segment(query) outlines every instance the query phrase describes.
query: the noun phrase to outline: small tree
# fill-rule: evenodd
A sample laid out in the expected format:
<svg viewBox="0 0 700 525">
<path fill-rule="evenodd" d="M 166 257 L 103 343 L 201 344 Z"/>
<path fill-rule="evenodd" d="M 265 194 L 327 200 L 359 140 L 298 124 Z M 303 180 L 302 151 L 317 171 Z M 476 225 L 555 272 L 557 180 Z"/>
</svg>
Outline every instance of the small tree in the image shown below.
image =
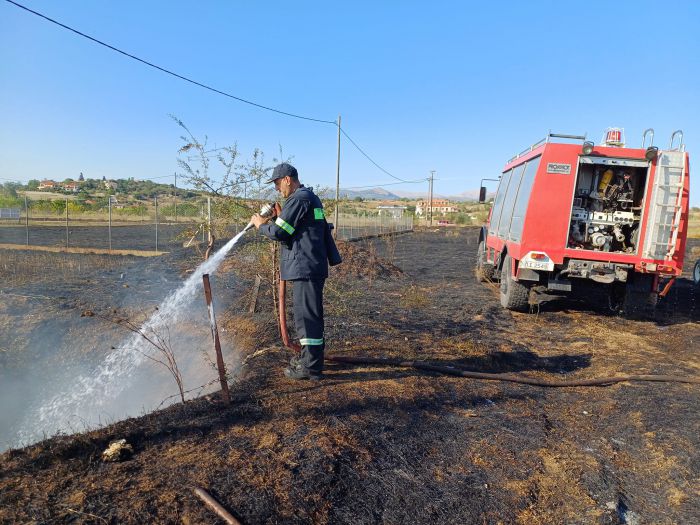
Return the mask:
<svg viewBox="0 0 700 525">
<path fill-rule="evenodd" d="M 241 163 L 237 144 L 213 148 L 208 148 L 208 137 L 205 135 L 203 140 L 198 139 L 180 119 L 171 114 L 172 119 L 185 132 L 180 138 L 183 144 L 178 150 L 177 162 L 184 180 L 193 187 L 214 197 L 214 218 L 212 226 L 216 233 L 233 222 L 245 221 L 258 210 L 263 202 L 272 198 L 275 190 L 264 182 L 273 167 L 267 165 L 264 152 L 257 147 L 250 158 Z M 282 161 L 272 158 L 275 164 Z M 283 150 L 280 146 L 280 159 Z M 204 224 L 200 228 L 208 226 Z"/>
<path fill-rule="evenodd" d="M 170 333 L 166 326 L 161 333 L 153 329 L 146 329 L 135 324 L 130 320 L 125 318 L 106 316 L 108 317 L 99 316 L 102 318 L 125 328 L 133 333 L 137 334 L 150 344 L 154 351 L 153 354 L 145 351 L 137 350 L 142 355 L 153 362 L 165 367 L 175 382 L 182 402 L 185 403 L 183 377 L 178 365 L 175 354 L 170 341 Z"/>
</svg>

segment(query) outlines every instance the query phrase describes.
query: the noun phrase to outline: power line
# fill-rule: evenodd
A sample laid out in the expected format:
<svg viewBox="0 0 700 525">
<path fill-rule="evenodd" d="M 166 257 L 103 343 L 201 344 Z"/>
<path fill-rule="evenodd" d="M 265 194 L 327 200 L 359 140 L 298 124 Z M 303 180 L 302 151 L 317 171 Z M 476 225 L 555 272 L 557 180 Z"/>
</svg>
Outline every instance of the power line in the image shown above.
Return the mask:
<svg viewBox="0 0 700 525">
<path fill-rule="evenodd" d="M 403 182 L 408 182 L 405 180 L 395 176 L 382 167 L 371 158 L 368 154 L 363 151 L 345 131 L 342 127 L 340 129 L 343 134 L 355 147 L 361 153 L 373 164 L 380 170 L 394 179 Z"/>
<path fill-rule="evenodd" d="M 138 178 L 134 177 L 134 180 L 147 180 L 151 181 L 154 180 L 167 178 L 171 178 L 174 176 L 171 174 L 169 175 L 160 176 L 152 177 L 140 177 Z"/>
<path fill-rule="evenodd" d="M 370 161 L 377 168 L 394 179 L 401 182 L 408 182 L 394 175 L 381 166 L 370 157 L 349 135 L 341 126 L 340 128 L 338 121 L 333 121 L 309 117 L 281 110 L 260 104 L 234 95 L 189 78 L 129 53 L 82 32 L 12 0 L 5 0 L 9 3 L 69 31 L 127 57 L 172 76 L 213 92 L 258 108 L 295 118 L 315 122 L 339 126 L 342 133 L 358 151 Z M 210 153 L 219 149 L 206 151 L 205 153 Z"/>
<path fill-rule="evenodd" d="M 378 188 L 386 186 L 400 185 L 407 184 L 424 183 L 428 179 L 418 179 L 416 180 L 412 180 L 408 181 L 380 184 L 368 186 L 364 186 L 346 187 L 341 189 L 350 190 L 363 189 L 374 188 Z"/>
<path fill-rule="evenodd" d="M 308 117 L 280 110 L 250 101 L 204 84 L 147 61 L 104 42 L 86 34 L 49 17 L 20 4 L 12 0 L 6 0 L 7 2 L 72 32 L 105 47 L 160 71 L 208 90 L 250 105 L 266 110 L 291 117 L 300 119 L 322 123 L 337 125 L 338 122 Z"/>
</svg>

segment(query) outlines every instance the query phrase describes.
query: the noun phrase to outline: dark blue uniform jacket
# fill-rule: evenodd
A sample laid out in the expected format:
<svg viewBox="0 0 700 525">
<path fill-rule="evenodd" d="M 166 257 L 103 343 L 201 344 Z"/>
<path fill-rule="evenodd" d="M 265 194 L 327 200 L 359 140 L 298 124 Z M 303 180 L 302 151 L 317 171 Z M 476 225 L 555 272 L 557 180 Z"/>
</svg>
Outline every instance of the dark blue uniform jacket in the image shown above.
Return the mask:
<svg viewBox="0 0 700 525">
<path fill-rule="evenodd" d="M 281 280 L 294 280 L 305 279 L 320 280 L 328 277 L 328 258 L 326 240 L 326 235 L 328 227 L 321 201 L 311 190 L 302 185 L 287 198 L 280 215 L 272 222 L 260 226 L 259 231 L 270 239 L 282 242 L 281 252 L 280 275 Z"/>
</svg>

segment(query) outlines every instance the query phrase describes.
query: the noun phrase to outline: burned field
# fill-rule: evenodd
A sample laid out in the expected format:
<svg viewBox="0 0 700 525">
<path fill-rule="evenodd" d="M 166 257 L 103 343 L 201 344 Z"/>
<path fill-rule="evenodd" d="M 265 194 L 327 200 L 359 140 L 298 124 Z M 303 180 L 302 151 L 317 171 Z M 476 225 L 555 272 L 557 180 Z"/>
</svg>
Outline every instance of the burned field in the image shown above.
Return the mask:
<svg viewBox="0 0 700 525">
<path fill-rule="evenodd" d="M 58 437 L 0 455 L 0 523 L 212 523 L 217 519 L 191 492 L 195 486 L 204 488 L 244 523 L 700 523 L 700 422 L 697 411 L 700 387 L 688 384 L 632 382 L 603 387 L 547 388 L 453 377 L 406 368 L 328 363 L 324 380 L 313 384 L 285 380 L 281 370 L 290 354 L 279 346 L 270 298 L 262 297 L 256 314 L 248 314 L 246 307 L 222 316 L 223 327 L 246 358 L 232 385 L 233 404 L 225 407 L 215 394 L 83 434 Z M 687 279 L 678 280 L 655 321 L 630 321 L 610 313 L 606 306 L 573 299 L 543 304 L 536 314 L 514 314 L 499 307 L 497 289 L 476 282 L 473 272 L 477 230 L 439 230 L 344 246 L 345 263 L 336 269 L 326 286 L 328 356 L 402 357 L 483 372 L 508 372 L 548 380 L 608 377 L 618 373 L 699 376 L 700 294 Z M 112 441 L 123 438 L 134 447 L 133 457 L 118 463 L 102 463 L 100 454 Z M 227 263 L 245 279 L 245 257 Z"/>
</svg>

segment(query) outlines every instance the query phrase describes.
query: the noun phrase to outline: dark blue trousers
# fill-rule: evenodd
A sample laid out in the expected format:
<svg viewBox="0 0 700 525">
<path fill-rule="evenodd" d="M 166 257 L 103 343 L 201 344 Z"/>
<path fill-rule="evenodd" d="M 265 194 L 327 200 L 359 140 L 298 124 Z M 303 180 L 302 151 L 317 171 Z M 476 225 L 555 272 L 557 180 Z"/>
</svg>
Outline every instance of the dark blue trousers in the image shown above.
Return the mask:
<svg viewBox="0 0 700 525">
<path fill-rule="evenodd" d="M 319 373 L 323 370 L 325 341 L 324 343 L 324 335 L 323 290 L 325 279 L 315 280 L 293 280 L 293 310 L 296 329 L 302 348 L 300 359 L 301 364 L 311 371 Z"/>
</svg>

